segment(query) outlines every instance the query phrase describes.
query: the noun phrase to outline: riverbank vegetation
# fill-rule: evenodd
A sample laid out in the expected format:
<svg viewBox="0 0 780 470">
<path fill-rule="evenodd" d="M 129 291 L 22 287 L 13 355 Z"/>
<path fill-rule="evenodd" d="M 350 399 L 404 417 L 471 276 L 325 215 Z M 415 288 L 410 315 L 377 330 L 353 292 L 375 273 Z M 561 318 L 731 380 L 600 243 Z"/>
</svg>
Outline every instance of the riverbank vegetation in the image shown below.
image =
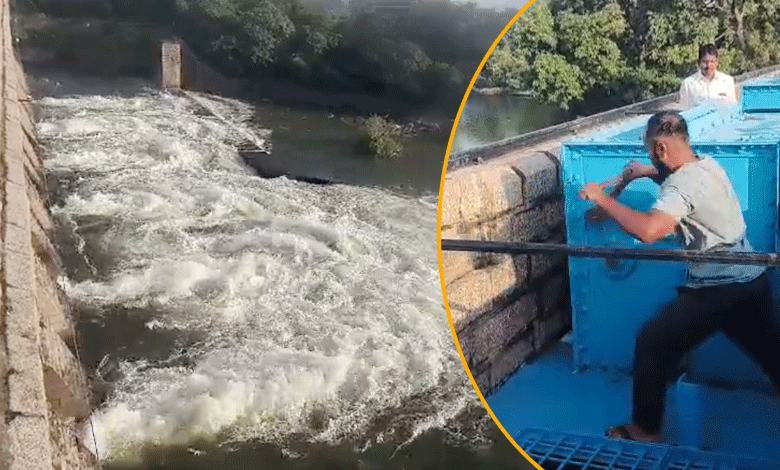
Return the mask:
<svg viewBox="0 0 780 470">
<path fill-rule="evenodd" d="M 517 10 L 499 11 L 453 0 L 194 0 L 14 0 L 21 8 L 58 18 L 92 16 L 140 25 L 157 24 L 184 40 L 196 54 L 225 76 L 284 84 L 325 93 L 374 96 L 438 109 L 453 116 L 482 57 Z M 573 115 L 585 115 L 678 90 L 681 79 L 695 70 L 698 46 L 712 41 L 722 49 L 721 70 L 733 75 L 780 62 L 780 6 L 773 0 L 537 0 L 504 37 L 488 61 L 476 86 L 530 93 L 535 100 L 568 110 Z M 158 60 L 159 51 L 153 48 L 153 61 Z M 47 51 L 57 47 L 46 43 Z"/>
<path fill-rule="evenodd" d="M 517 11 L 513 10 L 499 11 L 449 0 L 384 2 L 369 0 L 197 0 L 32 0 L 15 0 L 18 5 L 30 4 L 28 9 L 58 18 L 90 15 L 102 18 L 168 26 L 197 54 L 225 76 L 276 82 L 331 93 L 367 94 L 427 105 L 440 104 L 455 113 L 471 77 L 495 38 Z"/>
<path fill-rule="evenodd" d="M 387 117 L 376 115 L 372 115 L 361 124 L 361 138 L 359 143 L 360 151 L 379 158 L 395 158 L 399 156 L 403 149 L 402 139 L 404 135 L 402 127 L 391 120 Z"/>
<path fill-rule="evenodd" d="M 681 79 L 695 71 L 699 45 L 713 42 L 721 49 L 720 70 L 735 75 L 780 62 L 780 7 L 775 0 L 684 0 L 672 2 L 660 0 L 538 0 L 509 30 L 487 62 L 485 73 L 495 85 L 514 90 L 530 91 L 537 100 L 565 108 L 575 108 L 579 114 L 588 114 L 679 90 Z"/>
</svg>

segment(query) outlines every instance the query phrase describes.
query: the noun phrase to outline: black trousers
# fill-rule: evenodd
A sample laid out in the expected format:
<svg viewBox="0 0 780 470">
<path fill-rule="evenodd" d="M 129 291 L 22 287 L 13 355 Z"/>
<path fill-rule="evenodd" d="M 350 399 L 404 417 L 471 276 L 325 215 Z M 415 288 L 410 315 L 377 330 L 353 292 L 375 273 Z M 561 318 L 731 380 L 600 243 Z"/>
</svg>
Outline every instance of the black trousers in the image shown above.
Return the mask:
<svg viewBox="0 0 780 470">
<path fill-rule="evenodd" d="M 777 387 L 780 387 L 780 319 L 773 301 L 768 271 L 754 281 L 693 289 L 681 288 L 677 299 L 665 308 L 657 318 L 645 325 L 636 341 L 633 398 L 633 422 L 647 433 L 659 433 L 662 425 L 668 379 L 678 367 L 684 355 L 716 333 L 722 331 L 758 362 Z"/>
</svg>

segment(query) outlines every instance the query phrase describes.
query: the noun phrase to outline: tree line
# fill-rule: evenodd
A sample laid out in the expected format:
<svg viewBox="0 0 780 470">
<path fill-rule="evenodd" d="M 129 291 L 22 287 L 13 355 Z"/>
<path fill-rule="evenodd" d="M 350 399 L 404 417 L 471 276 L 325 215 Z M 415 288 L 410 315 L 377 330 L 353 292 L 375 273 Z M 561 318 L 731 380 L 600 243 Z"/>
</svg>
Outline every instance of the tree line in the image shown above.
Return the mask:
<svg viewBox="0 0 780 470">
<path fill-rule="evenodd" d="M 780 7 L 775 0 L 584 0 L 537 0 L 509 30 L 487 62 L 484 73 L 497 85 L 515 90 L 530 91 L 537 100 L 588 114 L 679 90 L 682 78 L 696 71 L 699 45 L 714 42 L 721 51 L 720 70 L 735 75 L 780 62 Z"/>
<path fill-rule="evenodd" d="M 390 2 L 379 0 L 287 0 L 16 0 L 35 2 L 37 10 L 53 16 L 96 15 L 103 18 L 169 25 L 200 56 L 226 76 L 235 77 L 281 80 L 293 84 L 337 93 L 366 93 L 422 103 L 453 102 L 456 110 L 474 72 L 495 38 L 515 14 L 516 10 L 497 11 L 451 0 L 402 0 Z"/>
<path fill-rule="evenodd" d="M 453 0 L 142 0 L 14 0 L 18 3 L 35 3 L 35 9 L 54 16 L 91 16 L 168 26 L 213 67 L 229 77 L 276 80 L 329 92 L 370 94 L 423 104 L 439 103 L 449 111 L 456 110 L 474 72 L 489 47 L 517 10 L 496 11 Z M 683 77 L 695 71 L 698 46 L 712 41 L 721 49 L 721 70 L 733 75 L 780 62 L 780 6 L 772 0 L 537 0 L 509 30 L 487 62 L 483 75 L 496 86 L 532 93 L 537 100 L 584 115 L 677 90 Z"/>
</svg>

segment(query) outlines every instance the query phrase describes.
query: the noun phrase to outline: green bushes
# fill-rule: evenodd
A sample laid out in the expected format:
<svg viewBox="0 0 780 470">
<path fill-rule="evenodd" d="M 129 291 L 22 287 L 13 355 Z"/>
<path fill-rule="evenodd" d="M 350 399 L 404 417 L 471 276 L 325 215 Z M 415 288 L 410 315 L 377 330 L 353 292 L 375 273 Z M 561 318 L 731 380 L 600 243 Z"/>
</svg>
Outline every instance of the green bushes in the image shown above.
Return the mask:
<svg viewBox="0 0 780 470">
<path fill-rule="evenodd" d="M 402 128 L 387 118 L 376 115 L 372 115 L 361 124 L 361 138 L 359 144 L 361 150 L 374 156 L 380 158 L 395 158 L 399 156 L 403 149 L 403 143 L 404 133 Z"/>
</svg>

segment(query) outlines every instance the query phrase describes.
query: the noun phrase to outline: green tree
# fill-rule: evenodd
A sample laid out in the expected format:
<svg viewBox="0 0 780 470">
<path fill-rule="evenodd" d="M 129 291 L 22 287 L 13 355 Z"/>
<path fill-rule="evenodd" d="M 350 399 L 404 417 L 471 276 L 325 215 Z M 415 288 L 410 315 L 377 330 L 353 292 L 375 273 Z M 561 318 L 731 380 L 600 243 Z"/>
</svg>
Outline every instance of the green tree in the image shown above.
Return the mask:
<svg viewBox="0 0 780 470">
<path fill-rule="evenodd" d="M 531 65 L 535 62 L 538 55 L 556 52 L 557 41 L 554 20 L 551 10 L 547 4 L 535 4 L 527 10 L 507 32 L 498 44 L 486 65 L 487 71 L 497 85 L 520 91 L 531 91 L 536 73 Z"/>
<path fill-rule="evenodd" d="M 718 19 L 701 11 L 694 2 L 685 2 L 676 3 L 661 3 L 655 10 L 648 13 L 648 29 L 641 57 L 644 65 L 657 70 L 684 76 L 695 70 L 700 44 L 715 42 L 718 34 Z"/>
<path fill-rule="evenodd" d="M 541 101 L 568 108 L 571 103 L 583 100 L 590 90 L 599 86 L 614 86 L 626 73 L 628 67 L 617 42 L 626 31 L 626 24 L 621 10 L 616 3 L 608 3 L 598 11 L 580 14 L 575 8 L 559 9 L 554 16 L 555 4 L 542 3 L 531 7 L 509 30 L 488 62 L 489 72 L 497 84 L 518 90 L 530 91 Z"/>
<path fill-rule="evenodd" d="M 566 110 L 572 101 L 581 100 L 584 96 L 585 90 L 583 86 L 583 75 L 580 68 L 570 63 L 564 56 L 558 54 L 544 53 L 536 57 L 534 65 L 535 76 L 533 82 L 533 95 L 540 101 L 557 104 Z"/>
<path fill-rule="evenodd" d="M 705 43 L 716 43 L 721 51 L 721 70 L 734 74 L 780 62 L 780 23 L 777 18 L 780 7 L 775 0 L 682 0 L 674 2 L 662 0 L 551 0 L 546 3 L 535 4 L 508 32 L 488 62 L 487 71 L 499 85 L 515 89 L 530 90 L 542 100 L 562 106 L 588 104 L 589 109 L 622 104 L 677 90 L 682 78 L 696 70 L 698 48 Z M 540 65 L 548 76 L 540 77 Z M 561 77 L 558 85 L 553 82 L 556 76 Z"/>
<path fill-rule="evenodd" d="M 529 90 L 533 79 L 532 70 L 525 55 L 518 49 L 512 49 L 508 47 L 497 48 L 491 56 L 488 64 L 491 76 L 496 84 L 507 87 L 513 90 Z"/>
<path fill-rule="evenodd" d="M 708 8 L 708 12 L 718 16 L 724 42 L 728 47 L 739 50 L 744 58 L 744 67 L 754 68 L 776 63 L 780 58 L 779 26 L 777 15 L 780 8 L 776 1 L 762 0 L 719 0 L 712 2 L 705 2 Z"/>
<path fill-rule="evenodd" d="M 275 59 L 278 48 L 296 32 L 296 27 L 285 10 L 290 7 L 288 1 L 275 2 L 271 0 L 177 0 L 177 8 L 186 21 L 194 21 L 202 25 L 202 29 L 206 31 L 210 40 L 209 51 L 216 54 L 234 52 L 247 55 L 254 63 L 262 65 L 269 64 Z"/>
<path fill-rule="evenodd" d="M 618 44 L 627 27 L 620 7 L 615 3 L 609 3 L 594 13 L 581 14 L 570 11 L 563 11 L 558 14 L 557 21 L 557 29 L 561 39 L 559 47 L 569 62 L 575 65 L 581 70 L 588 70 L 589 73 L 582 76 L 584 90 L 600 85 L 605 86 L 613 83 L 625 74 L 627 65 Z"/>
</svg>

